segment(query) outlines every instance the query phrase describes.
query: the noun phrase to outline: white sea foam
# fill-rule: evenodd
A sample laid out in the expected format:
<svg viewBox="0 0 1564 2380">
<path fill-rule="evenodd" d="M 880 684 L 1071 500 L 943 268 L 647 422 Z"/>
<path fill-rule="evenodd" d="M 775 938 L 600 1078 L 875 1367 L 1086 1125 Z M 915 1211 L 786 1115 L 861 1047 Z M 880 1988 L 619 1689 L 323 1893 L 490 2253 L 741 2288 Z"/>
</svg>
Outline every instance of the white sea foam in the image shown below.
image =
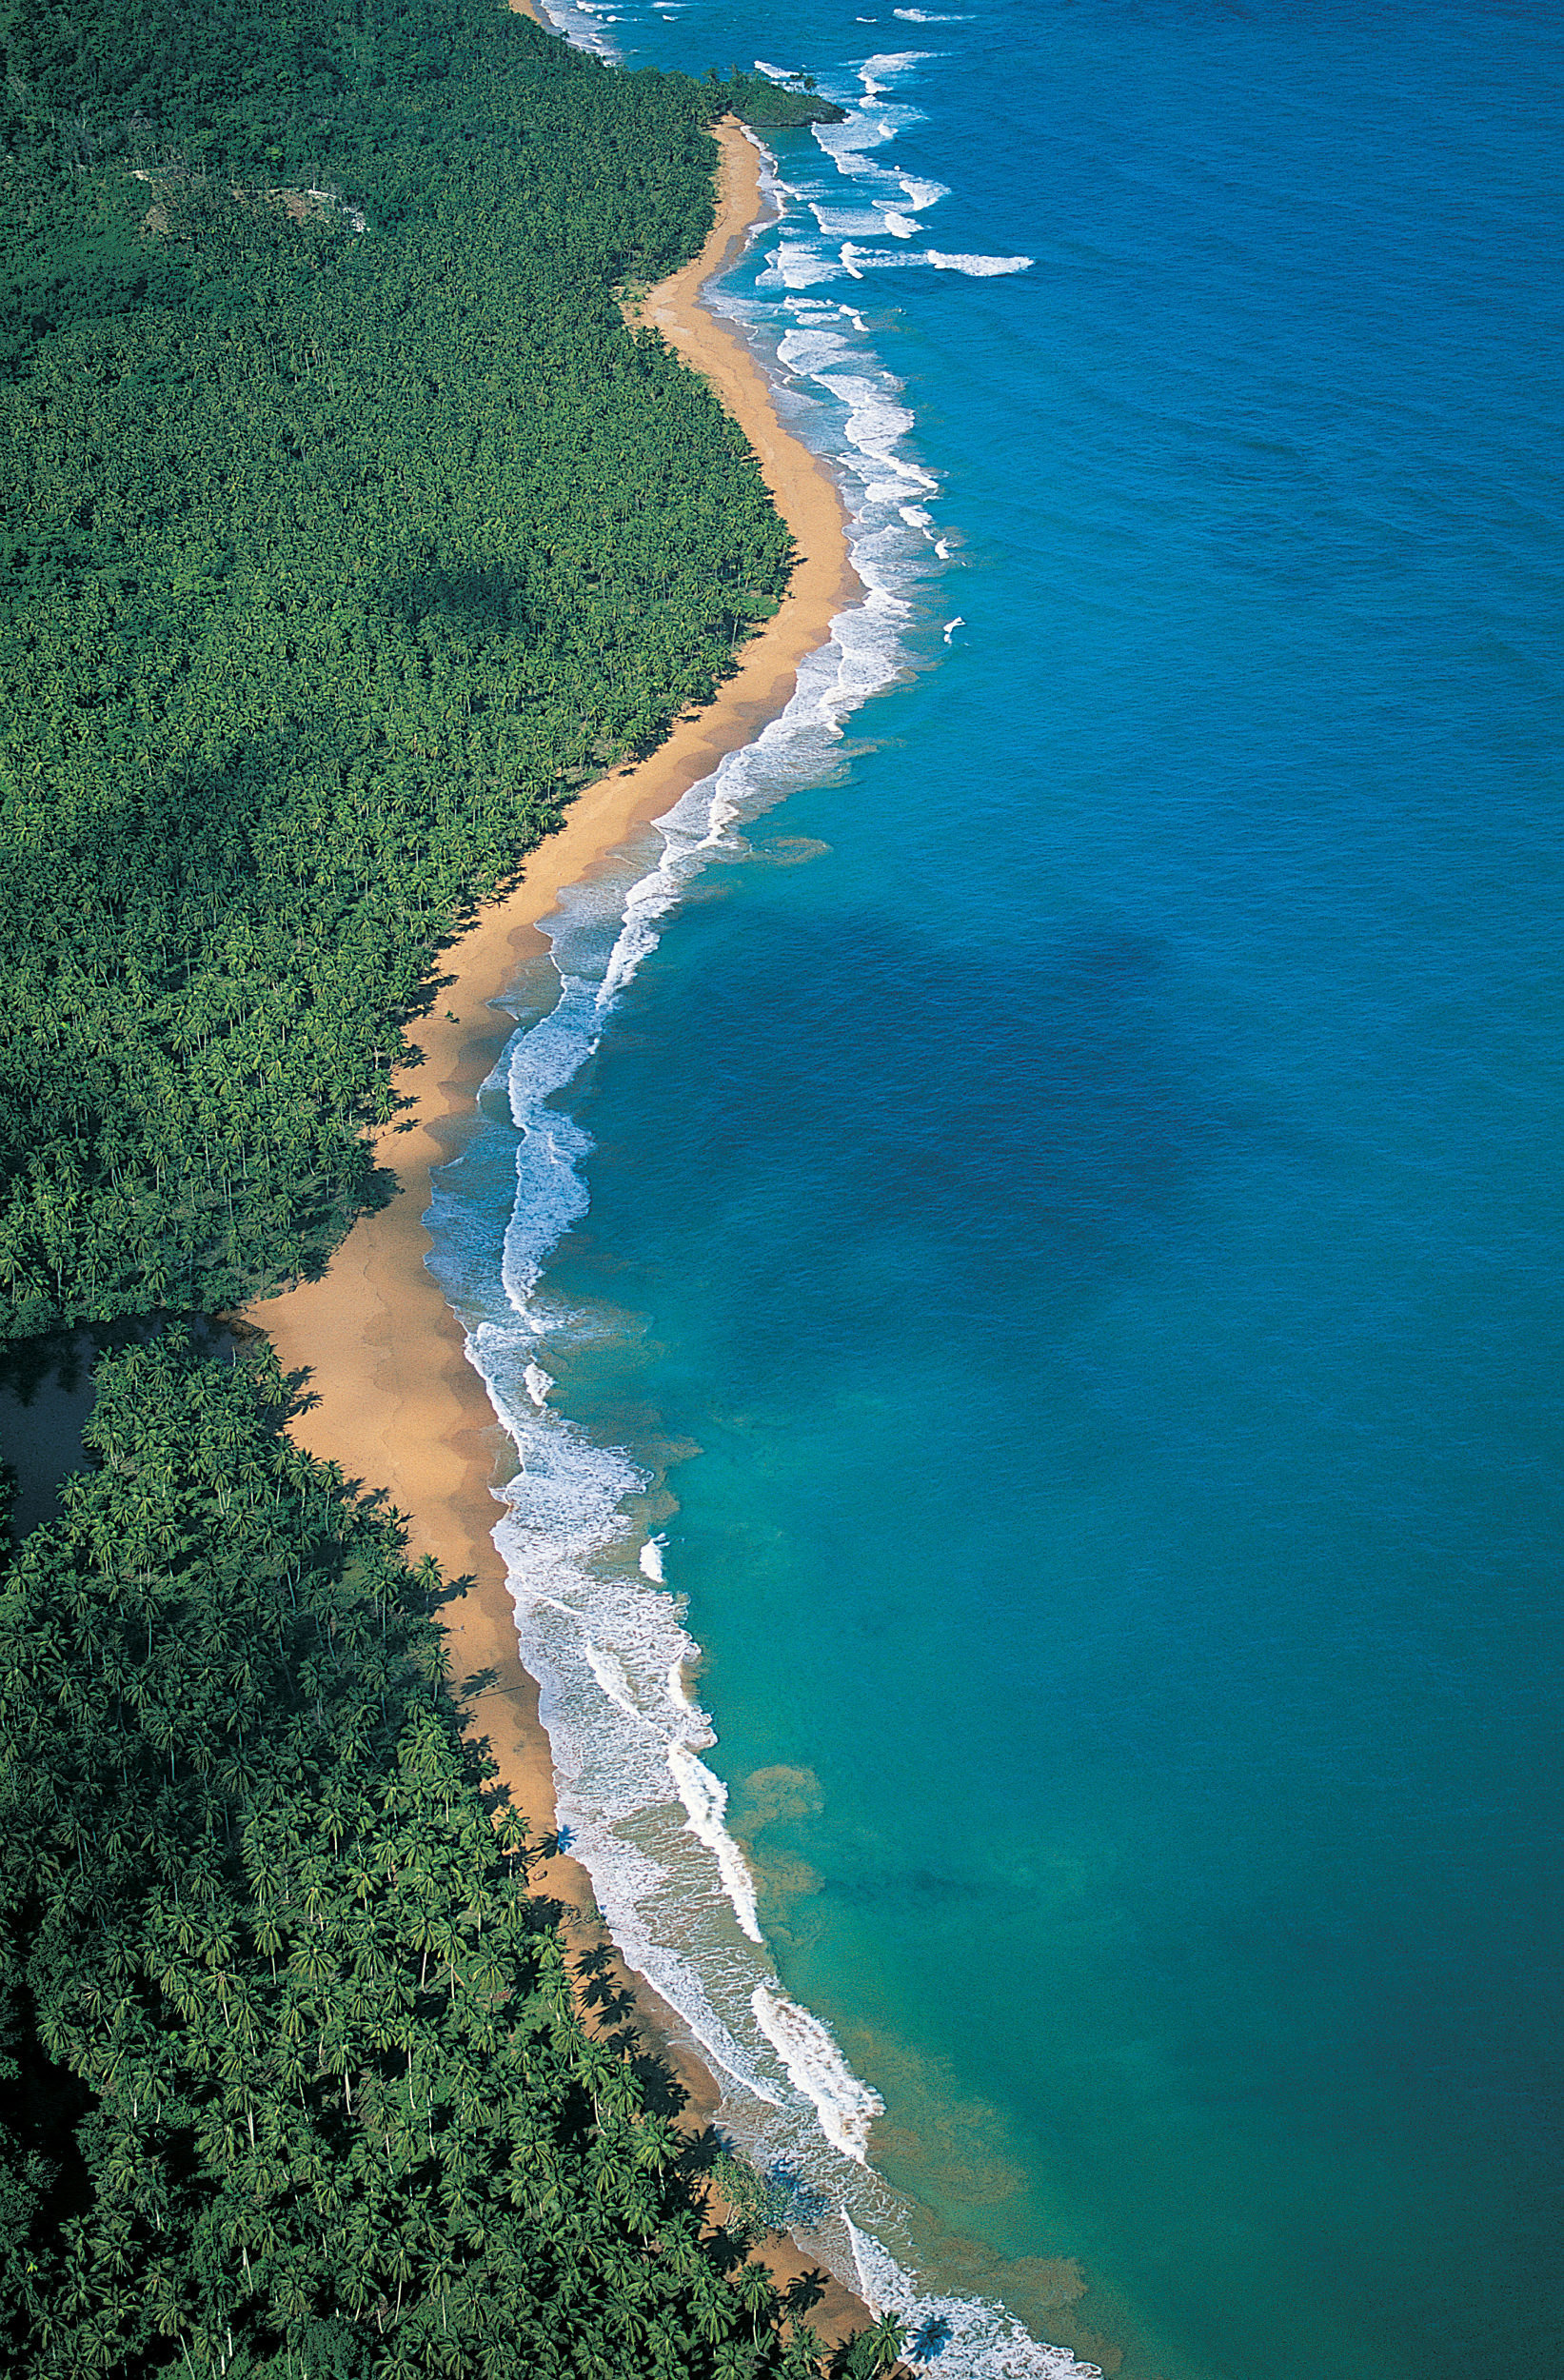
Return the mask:
<svg viewBox="0 0 1564 2380">
<path fill-rule="evenodd" d="M 902 2358 L 916 2371 L 937 2370 L 940 2380 L 1103 2380 L 1099 2366 L 1080 2361 L 1064 2349 L 1037 2342 L 1002 2306 L 983 2300 L 923 2292 L 877 2240 L 844 2214 L 858 2291 L 875 2313 L 891 2312 L 904 2325 L 910 2341 Z"/>
<path fill-rule="evenodd" d="M 940 271 L 954 271 L 979 278 L 1011 275 L 1030 268 L 1035 260 L 1025 256 L 995 256 L 947 253 L 933 249 L 884 250 L 867 248 L 853 240 L 844 244 L 840 260 L 855 279 L 861 280 L 872 270 L 897 270 L 923 264 Z"/>
<path fill-rule="evenodd" d="M 900 126 L 894 111 L 882 109 L 871 112 L 862 109 L 851 109 L 842 123 L 820 124 L 813 128 L 814 139 L 831 156 L 839 170 L 849 175 L 861 175 L 877 161 L 863 159 L 863 152 L 890 142 Z"/>
<path fill-rule="evenodd" d="M 884 212 L 875 206 L 848 207 L 829 206 L 818 201 L 810 201 L 810 210 L 815 216 L 822 237 L 831 242 L 872 240 L 885 235 L 886 226 Z"/>
<path fill-rule="evenodd" d="M 943 641 L 948 646 L 952 642 L 955 629 L 965 625 L 964 620 L 959 614 L 944 624 L 943 632 Z"/>
<path fill-rule="evenodd" d="M 900 507 L 914 488 L 932 492 L 940 485 L 934 475 L 898 451 L 901 443 L 912 426 L 912 415 L 879 382 L 859 374 L 820 371 L 813 375 L 818 385 L 829 390 L 848 410 L 847 432 L 869 504 Z"/>
<path fill-rule="evenodd" d="M 634 1701 L 628 1676 L 624 1665 L 612 1652 L 592 1642 L 589 1638 L 584 1638 L 584 1648 L 590 1667 L 604 1692 L 616 1706 L 635 1719 L 641 1716 Z"/>
<path fill-rule="evenodd" d="M 610 36 L 600 29 L 604 22 L 613 22 L 590 0 L 544 0 L 544 13 L 551 28 L 564 36 L 571 45 L 607 61 L 616 62 L 619 55 Z"/>
<path fill-rule="evenodd" d="M 825 255 L 812 243 L 797 239 L 782 240 L 774 252 L 767 277 L 782 282 L 790 290 L 803 289 L 837 278 L 841 269 L 839 258 Z"/>
<path fill-rule="evenodd" d="M 902 2238 L 901 2203 L 865 2160 L 879 2097 L 851 2069 L 825 2026 L 785 1993 L 763 1947 L 754 1875 L 727 1821 L 725 1785 L 704 1758 L 715 1733 L 689 1686 L 701 1657 L 664 1577 L 664 1541 L 636 1517 L 648 1480 L 624 1449 L 599 1443 L 559 1408 L 573 1346 L 615 1328 L 615 1317 L 563 1307 L 544 1281 L 549 1253 L 584 1213 L 589 1136 L 560 1102 L 674 910 L 703 869 L 742 855 L 747 825 L 795 786 L 830 773 L 848 716 L 907 665 L 903 640 L 919 573 L 929 569 L 933 473 L 905 450 L 914 426 L 899 387 L 868 350 L 864 314 L 814 290 L 842 282 L 851 232 L 827 246 L 804 201 L 832 211 L 828 193 L 782 187 L 767 161 L 768 182 L 787 212 L 765 241 L 756 300 L 715 297 L 744 329 L 780 337 L 783 409 L 841 470 L 865 599 L 833 622 L 831 642 L 804 664 L 787 709 L 662 819 L 632 867 L 568 892 L 548 926 L 560 988 L 554 1008 L 514 1039 L 491 1082 L 507 1092 L 514 1133 L 483 1161 L 514 1165 L 514 1201 L 498 1267 L 484 1234 L 484 1204 L 437 1185 L 437 1262 L 468 1323 L 468 1352 L 517 1450 L 495 1537 L 505 1562 L 523 1660 L 536 1677 L 554 1760 L 559 1818 L 625 1959 L 650 1980 L 725 2087 L 721 2122 L 763 2166 L 783 2165 L 800 2177 L 811 2251 L 850 2279 L 869 2258 L 886 2302 L 951 2309 L 941 2375 L 1082 2374 L 1070 2361 L 1017 2363 L 1008 2315 L 963 2301 L 921 2299 L 891 2251 Z M 948 193 L 878 157 L 915 112 L 881 96 L 921 53 L 872 58 L 861 74 L 864 102 L 842 126 L 816 128 L 821 169 L 841 175 L 863 207 L 864 230 L 906 241 L 903 226 Z M 603 50 L 607 38 L 578 11 L 571 35 Z M 450 1176 L 481 1159 L 477 1141 Z"/>
<path fill-rule="evenodd" d="M 1035 260 L 1028 256 L 1000 257 L 964 254 L 945 254 L 930 248 L 927 252 L 927 261 L 938 269 L 957 271 L 974 277 L 991 277 L 1017 273 L 1030 268 Z"/>
<path fill-rule="evenodd" d="M 851 357 L 853 351 L 840 332 L 828 329 L 816 320 L 787 331 L 778 347 L 778 360 L 786 371 L 794 375 L 812 376 L 822 368 L 840 365 Z"/>
<path fill-rule="evenodd" d="M 937 182 L 903 173 L 898 173 L 906 205 L 913 211 L 921 211 L 948 195 L 948 188 Z"/>
<path fill-rule="evenodd" d="M 754 1883 L 740 1850 L 723 1824 L 728 1794 L 725 1786 L 683 1742 L 676 1738 L 667 1746 L 667 1763 L 687 1815 L 688 1828 L 712 1854 L 742 1932 L 758 1946 L 763 1942 L 758 1920 Z"/>
<path fill-rule="evenodd" d="M 461 1262 L 464 1301 L 483 1305 L 469 1330 L 469 1348 L 519 1458 L 496 1537 L 506 1563 L 524 1660 L 538 1679 L 556 1768 L 558 1810 L 613 1934 L 634 1967 L 648 1976 L 733 2090 L 735 2128 L 768 2126 L 769 2152 L 814 2175 L 833 2202 L 832 2143 L 753 2014 L 756 1983 L 777 1988 L 762 1947 L 753 1879 L 723 1817 L 725 1788 L 699 1755 L 713 1739 L 710 1724 L 683 1684 L 699 1657 L 662 1578 L 662 1546 L 626 1518 L 645 1480 L 623 1451 L 599 1445 L 546 1401 L 542 1348 L 589 1326 L 543 1297 L 539 1282 L 549 1251 L 586 1205 L 580 1167 L 592 1143 L 556 1100 L 591 1053 L 615 1004 L 700 870 L 743 850 L 742 827 L 793 786 L 829 769 L 844 718 L 901 668 L 901 630 L 908 604 L 895 589 L 896 552 L 866 487 L 887 474 L 884 457 L 910 421 L 863 375 L 881 410 L 841 407 L 839 451 L 860 466 L 855 545 L 867 584 L 865 602 L 835 622 L 833 642 L 802 665 L 793 701 L 750 747 L 731 755 L 658 823 L 659 853 L 629 879 L 574 888 L 550 924 L 560 988 L 555 1009 L 514 1040 L 494 1080 L 508 1088 L 517 1188 L 495 1296 L 480 1294 L 477 1259 Z M 822 306 L 790 335 L 823 344 L 800 360 L 841 365 L 846 350 L 832 309 Z"/>
<path fill-rule="evenodd" d="M 933 53 L 918 50 L 873 54 L 864 61 L 860 70 L 860 79 L 866 95 L 874 97 L 898 77 L 919 64 L 926 62 Z"/>
<path fill-rule="evenodd" d="M 825 2024 L 769 1984 L 758 1983 L 751 1997 L 756 2020 L 776 2050 L 792 2083 L 815 2105 L 822 2131 L 835 2147 L 860 2164 L 866 2164 L 870 2126 L 884 2110 L 881 2098 L 852 2073 Z"/>
<path fill-rule="evenodd" d="M 828 254 L 807 243 L 790 243 L 779 255 L 776 275 L 793 288 L 802 288 L 832 278 L 841 270 L 860 283 L 875 271 L 895 271 L 921 266 L 978 278 L 1007 276 L 1028 270 L 1036 261 L 1032 257 L 950 253 L 932 248 L 881 249 L 865 245 L 857 234 L 868 227 L 869 219 L 861 213 L 820 208 L 823 234 L 834 240 L 842 234 L 834 264 Z M 911 239 L 920 228 L 908 218 L 899 218 L 893 213 L 876 213 L 873 229 L 884 228 L 897 238 Z"/>
<path fill-rule="evenodd" d="M 660 1537 L 646 1538 L 641 1547 L 639 1557 L 639 1566 L 643 1576 L 659 1585 L 663 1584 L 665 1579 L 663 1557 L 665 1539 Z"/>
<path fill-rule="evenodd" d="M 922 261 L 921 252 L 857 248 L 855 252 L 855 260 L 860 269 L 860 278 L 868 269 L 887 269 L 896 270 Z"/>
</svg>

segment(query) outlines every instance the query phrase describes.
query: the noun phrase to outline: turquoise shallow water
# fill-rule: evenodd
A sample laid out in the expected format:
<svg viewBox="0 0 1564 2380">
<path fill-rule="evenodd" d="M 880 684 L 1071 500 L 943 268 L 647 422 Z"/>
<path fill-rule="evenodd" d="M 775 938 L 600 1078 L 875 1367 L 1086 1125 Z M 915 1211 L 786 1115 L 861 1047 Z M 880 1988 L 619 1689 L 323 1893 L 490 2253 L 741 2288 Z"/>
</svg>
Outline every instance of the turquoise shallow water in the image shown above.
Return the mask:
<svg viewBox="0 0 1564 2380">
<path fill-rule="evenodd" d="M 762 2089 L 758 2138 L 917 2270 L 923 2293 L 1000 2293 L 1044 2335 L 1131 2374 L 1264 2380 L 1560 2370 L 1557 1795 L 1560 1304 L 1555 1242 L 1559 712 L 1559 26 L 1522 9 L 1103 6 L 722 15 L 692 1 L 606 26 L 629 63 L 802 62 L 856 111 L 835 159 L 804 134 L 776 144 L 789 211 L 728 288 L 808 436 L 844 462 L 881 597 L 821 682 L 846 728 L 833 743 L 817 704 L 733 793 L 733 830 L 642 902 L 616 1005 L 592 993 L 621 926 L 617 890 L 573 905 L 559 945 L 569 1011 L 524 1044 L 511 1083 L 523 1150 L 504 1100 L 442 1198 L 442 1264 L 528 1463 L 509 1546 L 581 1824 L 639 1941 Z M 781 2069 L 744 2025 L 758 1975 L 820 2018 L 884 2108 L 867 2136 L 872 2162 L 933 2224 L 808 2149 L 812 2080 L 853 2146 L 869 2110 L 807 2042 Z M 717 1730 L 685 1734 L 727 1812 L 663 1749 L 686 1686 Z M 717 1854 L 737 1840 L 758 1887 L 752 1942 Z M 681 1643 L 659 1569 L 705 1660 L 656 1698 Z M 699 1928 L 685 1924 L 689 1856 L 712 1881 Z M 923 2329 L 934 2371 L 969 2351 Z"/>
</svg>

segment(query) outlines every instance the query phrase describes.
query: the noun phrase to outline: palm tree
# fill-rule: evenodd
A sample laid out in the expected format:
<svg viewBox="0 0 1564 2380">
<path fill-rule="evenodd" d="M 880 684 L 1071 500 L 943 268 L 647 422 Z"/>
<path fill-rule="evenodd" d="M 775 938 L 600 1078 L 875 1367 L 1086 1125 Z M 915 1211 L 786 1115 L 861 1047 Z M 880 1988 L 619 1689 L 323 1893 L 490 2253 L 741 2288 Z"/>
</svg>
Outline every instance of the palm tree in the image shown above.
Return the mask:
<svg viewBox="0 0 1564 2380">
<path fill-rule="evenodd" d="M 762 2313 L 773 2314 L 777 2302 L 773 2274 L 767 2267 L 758 2262 L 746 2262 L 740 2269 L 735 2284 L 741 2303 L 751 2317 L 753 2340 L 758 2344 Z"/>
<path fill-rule="evenodd" d="M 866 2350 L 867 2358 L 865 2369 L 872 2373 L 888 2373 L 901 2358 L 906 2337 L 905 2327 L 892 2312 L 881 2312 L 868 2330 L 861 2334 L 856 2344 Z"/>
</svg>

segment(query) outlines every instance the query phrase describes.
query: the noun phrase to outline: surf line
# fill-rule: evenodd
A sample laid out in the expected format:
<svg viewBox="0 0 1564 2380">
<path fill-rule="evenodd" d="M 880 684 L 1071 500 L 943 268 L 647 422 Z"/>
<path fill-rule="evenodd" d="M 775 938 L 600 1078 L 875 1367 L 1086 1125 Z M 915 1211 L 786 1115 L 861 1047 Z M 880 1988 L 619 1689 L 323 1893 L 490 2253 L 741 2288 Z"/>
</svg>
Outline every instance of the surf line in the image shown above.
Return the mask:
<svg viewBox="0 0 1564 2380">
<path fill-rule="evenodd" d="M 739 335 L 700 302 L 701 286 L 741 255 L 762 210 L 762 149 L 736 125 L 715 128 L 721 157 L 716 223 L 702 254 L 650 293 L 642 313 L 713 386 L 748 438 L 802 557 L 778 614 L 744 649 L 739 671 L 695 719 L 681 721 L 656 755 L 584 790 L 558 834 L 532 855 L 519 887 L 451 948 L 442 984 L 446 1012 L 419 1025 L 422 1064 L 397 1076 L 401 1130 L 375 1150 L 409 1193 L 356 1227 L 323 1279 L 251 1310 L 287 1369 L 309 1368 L 318 1403 L 290 1425 L 298 1441 L 355 1478 L 385 1486 L 409 1522 L 410 1549 L 477 1585 L 445 1617 L 455 1676 L 493 1672 L 477 1715 L 505 1783 L 539 1833 L 557 1837 L 556 1776 L 536 1682 L 519 1657 L 514 1569 L 502 1563 L 491 1534 L 495 1407 L 458 1322 L 425 1265 L 431 1239 L 421 1220 L 433 1169 L 444 1163 L 511 1035 L 513 1020 L 495 1003 L 546 942 L 538 926 L 564 891 L 605 870 L 616 848 L 715 777 L 707 832 L 722 832 L 720 770 L 781 724 L 805 663 L 823 659 L 843 612 L 862 616 L 841 496 L 826 466 L 781 425 L 765 379 Z M 851 2073 L 821 2021 L 787 1999 L 769 1970 L 745 1989 L 744 2033 L 777 2058 L 777 2085 L 808 2114 L 824 2150 L 865 2177 L 871 2218 L 886 2192 L 866 2163 L 867 2132 L 879 2101 Z M 779 2104 L 776 2092 L 727 2026 L 689 2026 L 667 2000 L 638 1992 L 651 2029 L 690 2092 L 697 2120 L 724 2105 L 724 2073 L 760 2118 Z M 733 1889 L 742 1854 L 723 1861 L 723 1786 L 694 1753 L 704 1719 L 683 1690 L 683 1658 L 667 1664 L 668 1761 L 686 1832 L 712 1856 L 742 1934 L 759 1934 Z M 920 2299 L 915 2286 L 881 2250 L 874 2294 L 881 2305 L 937 2305 L 940 2337 L 974 2346 L 998 2310 Z M 568 1623 L 591 1664 L 604 1710 L 624 1718 L 623 1664 L 585 1632 L 569 1598 L 544 1593 L 530 1606 Z M 539 1890 L 592 1911 L 597 1888 L 565 1849 L 538 1867 Z M 667 1973 L 653 1945 L 623 1924 L 614 1929 L 627 1966 Z M 873 2253 L 841 2210 L 849 2255 L 829 2258 L 845 2277 L 861 2279 Z M 828 2331 L 861 2322 L 867 2300 L 843 2293 L 819 2315 Z M 820 2244 L 766 2250 L 781 2279 L 820 2260 Z M 550 1382 L 538 1366 L 523 1391 L 532 1416 L 544 1417 Z M 1004 2321 L 1003 2345 L 1029 2370 L 1032 2343 Z M 945 2350 L 941 2369 L 987 2369 Z M 843 707 L 873 689 L 860 678 Z"/>
<path fill-rule="evenodd" d="M 419 1021 L 414 1058 L 392 1078 L 397 1122 L 374 1136 L 373 1157 L 394 1178 L 395 1193 L 384 1209 L 358 1221 L 321 1279 L 250 1306 L 246 1319 L 271 1339 L 285 1372 L 307 1372 L 314 1403 L 287 1424 L 295 1441 L 351 1478 L 384 1490 L 407 1525 L 409 1558 L 432 1556 L 447 1578 L 470 1577 L 472 1590 L 444 1613 L 454 1678 L 492 1673 L 476 1713 L 505 1785 L 544 1841 L 556 1829 L 554 1775 L 535 1681 L 522 1665 L 505 1568 L 493 1542 L 494 1414 L 484 1383 L 466 1358 L 465 1333 L 426 1267 L 431 1172 L 446 1162 L 515 1027 L 500 1002 L 525 966 L 548 951 L 538 922 L 654 818 L 665 813 L 784 711 L 803 660 L 830 643 L 833 620 L 862 595 L 849 558 L 842 501 L 825 465 L 782 426 L 762 374 L 735 331 L 699 303 L 700 288 L 739 255 L 764 208 L 759 149 L 733 125 L 720 125 L 716 221 L 700 255 L 650 291 L 643 311 L 693 367 L 705 373 L 749 441 L 801 557 L 777 612 L 742 649 L 738 668 L 701 712 L 679 720 L 656 753 L 583 789 L 559 829 L 529 857 L 519 884 L 441 955 L 441 1008 Z M 672 2010 L 647 2011 L 700 2113 L 721 2099 L 721 2088 L 683 2047 Z M 596 1901 L 591 1880 L 564 1849 L 534 1869 L 539 1893 L 588 1911 Z M 821 2315 L 839 2331 L 864 2318 L 862 2304 L 843 2295 Z"/>
<path fill-rule="evenodd" d="M 601 1444 L 564 1413 L 549 1411 L 549 1366 L 584 1323 L 595 1341 L 603 1323 L 558 1310 L 544 1275 L 559 1236 L 585 1211 L 588 1136 L 555 1101 L 597 1048 L 604 1021 L 699 870 L 745 847 L 737 830 L 830 763 L 841 717 L 901 673 L 907 604 L 897 590 L 887 533 L 914 578 L 928 516 L 900 502 L 904 483 L 931 491 L 939 483 L 892 451 L 912 419 L 873 382 L 819 367 L 847 352 L 816 309 L 778 348 L 784 370 L 812 359 L 813 376 L 847 408 L 845 485 L 861 480 L 864 605 L 834 622 L 834 642 L 803 664 L 787 710 L 657 823 L 664 853 L 632 883 L 630 868 L 566 902 L 549 931 L 560 994 L 548 1015 L 517 1036 L 489 1087 L 509 1095 L 516 1190 L 499 1281 L 483 1253 L 501 1127 L 473 1162 L 480 1192 L 468 1207 L 450 1175 L 443 1217 L 459 1301 L 473 1323 L 468 1348 L 519 1457 L 496 1538 L 506 1559 L 525 1669 L 538 1677 L 554 1756 L 557 1801 L 611 1935 L 728 2091 L 716 2118 L 786 2199 L 787 2217 L 811 2258 L 859 2285 L 872 2272 L 874 2305 L 899 2311 L 948 2378 L 1090 2375 L 1066 2350 L 1033 2341 L 998 2302 L 940 2293 L 881 2244 L 906 2237 L 909 2210 L 868 2163 L 878 2097 L 852 2071 L 825 2024 L 782 1991 L 760 1929 L 753 1876 L 726 1823 L 726 1788 L 699 1755 L 715 1733 L 684 1684 L 700 1656 L 666 1588 L 663 1542 L 625 1517 L 650 1480 L 620 1448 Z M 784 267 L 766 266 L 760 279 L 793 286 Z"/>
</svg>

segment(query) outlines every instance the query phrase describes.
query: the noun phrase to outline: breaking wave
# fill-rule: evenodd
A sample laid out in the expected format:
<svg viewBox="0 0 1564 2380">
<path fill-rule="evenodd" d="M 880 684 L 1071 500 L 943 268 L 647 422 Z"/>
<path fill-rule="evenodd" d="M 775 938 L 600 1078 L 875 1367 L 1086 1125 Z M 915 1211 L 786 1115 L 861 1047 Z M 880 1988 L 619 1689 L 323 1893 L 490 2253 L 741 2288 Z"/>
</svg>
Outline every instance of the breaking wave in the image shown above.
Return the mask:
<svg viewBox="0 0 1564 2380">
<path fill-rule="evenodd" d="M 855 2074 L 823 2019 L 789 1998 L 768 1955 L 748 1860 L 727 1823 L 727 1788 L 704 1759 L 716 1732 L 690 1687 L 702 1658 L 667 1578 L 669 1538 L 648 1527 L 648 1475 L 624 1448 L 600 1443 L 554 1402 L 555 1367 L 572 1347 L 613 1333 L 616 1319 L 564 1306 L 549 1288 L 545 1266 L 560 1239 L 585 1213 L 589 1135 L 561 1103 L 676 908 L 704 870 L 744 856 L 747 826 L 802 783 L 821 782 L 837 765 L 846 719 L 911 665 L 920 587 L 950 547 L 936 526 L 939 477 L 906 448 L 914 421 L 853 303 L 808 294 L 844 270 L 800 224 L 827 200 L 780 184 L 768 158 L 765 178 L 781 217 L 762 242 L 748 294 L 718 288 L 707 299 L 776 361 L 779 410 L 837 468 L 864 599 L 833 621 L 831 641 L 803 664 L 785 711 L 680 801 L 613 873 L 568 891 L 544 927 L 552 957 L 510 995 L 525 1018 L 481 1094 L 482 1125 L 434 1186 L 431 1265 L 465 1327 L 467 1351 L 516 1455 L 497 1527 L 524 1663 L 537 1681 L 555 1770 L 557 1820 L 628 1964 L 651 1983 L 723 2088 L 721 2126 L 793 2194 L 793 2228 L 813 2252 L 914 2327 L 913 2365 L 957 2379 L 1090 2380 L 1093 2368 L 1030 2340 L 1001 2307 L 927 2292 L 914 2277 L 906 2207 L 869 2162 L 879 2095 Z M 859 71 L 864 104 L 841 126 L 816 128 L 835 172 L 861 186 L 869 223 L 904 241 L 946 189 L 871 156 L 908 113 L 881 96 L 921 53 L 876 56 Z M 585 10 L 592 48 L 606 49 L 600 8 Z M 502 1200 L 508 1216 L 498 1249 L 493 1216 Z"/>
</svg>

